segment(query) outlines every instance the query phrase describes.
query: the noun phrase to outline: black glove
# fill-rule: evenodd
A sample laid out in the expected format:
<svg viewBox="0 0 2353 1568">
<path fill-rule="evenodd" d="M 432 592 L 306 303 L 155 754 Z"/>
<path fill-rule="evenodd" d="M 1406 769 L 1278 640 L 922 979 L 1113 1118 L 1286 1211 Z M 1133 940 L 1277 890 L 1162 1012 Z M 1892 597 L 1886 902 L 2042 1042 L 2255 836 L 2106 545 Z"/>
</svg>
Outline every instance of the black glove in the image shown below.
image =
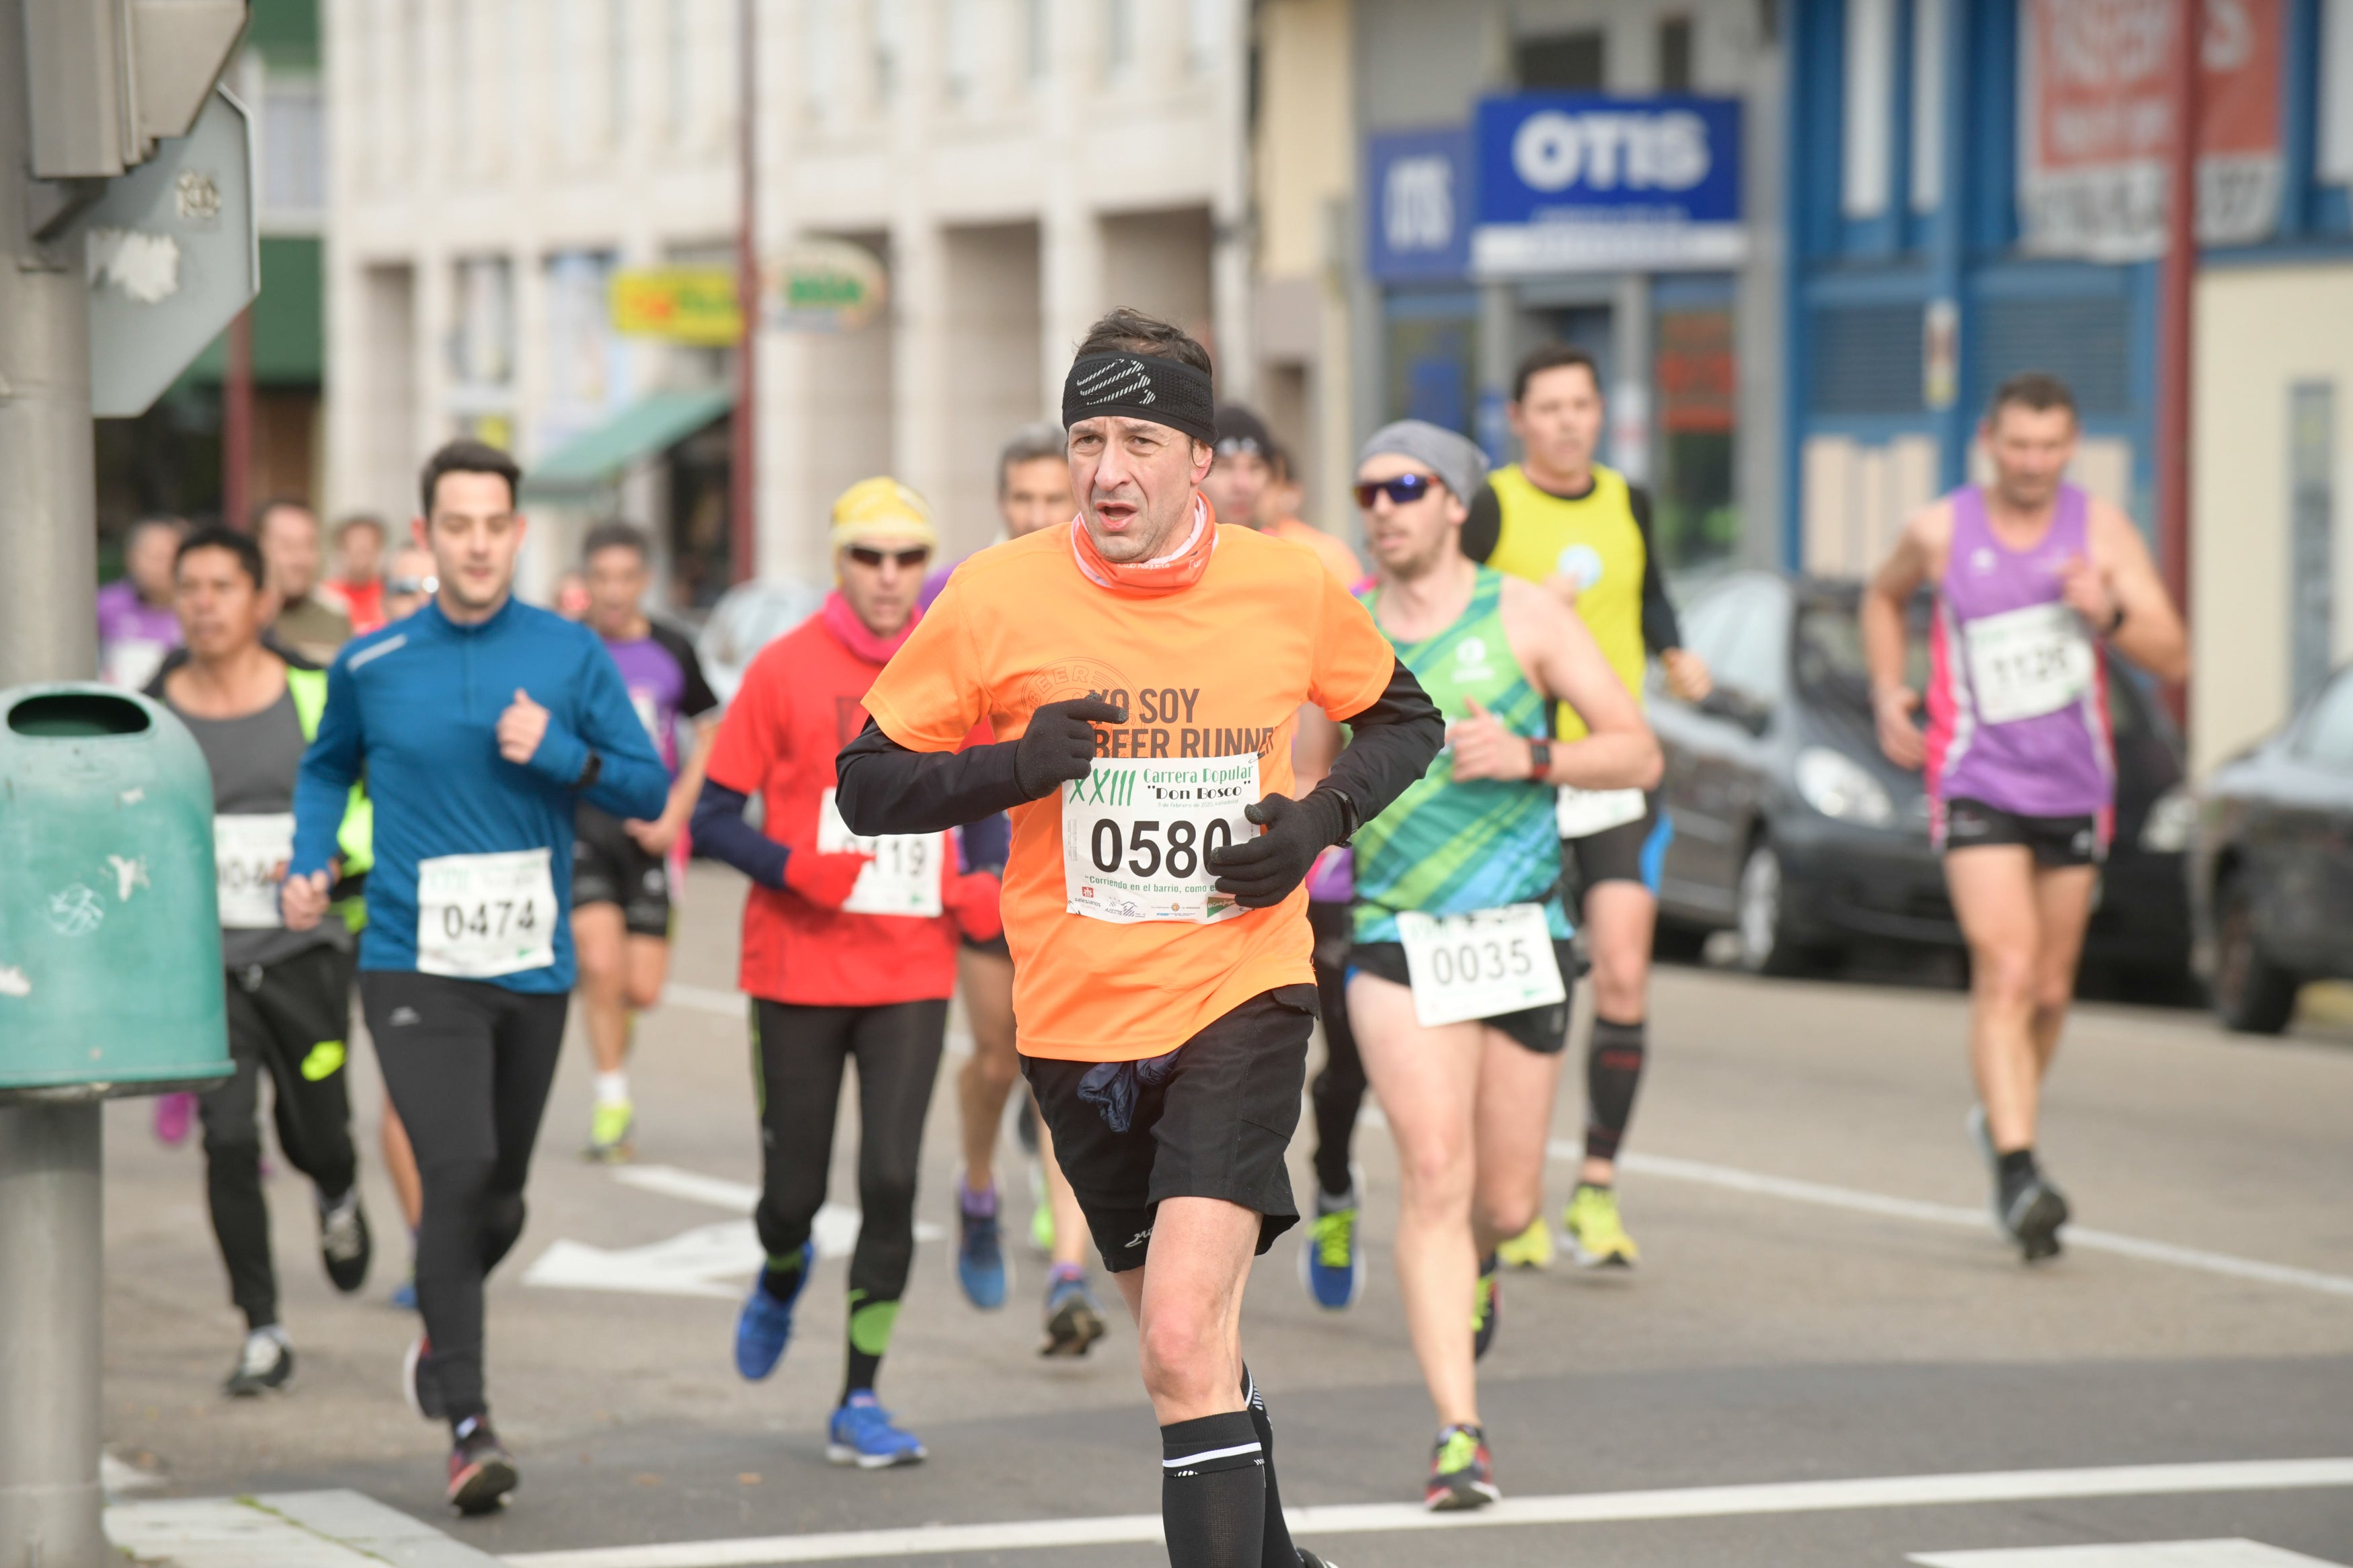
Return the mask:
<svg viewBox="0 0 2353 1568">
<path fill-rule="evenodd" d="M 1335 792 L 1319 788 L 1302 800 L 1273 794 L 1245 808 L 1245 818 L 1266 828 L 1261 835 L 1219 849 L 1209 857 L 1209 868 L 1220 874 L 1214 885 L 1217 891 L 1234 896 L 1240 907 L 1253 909 L 1277 905 L 1300 886 L 1324 848 L 1348 837 L 1352 826 L 1345 799 Z"/>
<path fill-rule="evenodd" d="M 1094 723 L 1125 724 L 1127 710 L 1095 699 L 1075 699 L 1043 705 L 1035 710 L 1022 737 L 1015 743 L 1015 781 L 1027 798 L 1035 800 L 1054 792 L 1061 784 L 1088 777 L 1096 751 Z"/>
</svg>

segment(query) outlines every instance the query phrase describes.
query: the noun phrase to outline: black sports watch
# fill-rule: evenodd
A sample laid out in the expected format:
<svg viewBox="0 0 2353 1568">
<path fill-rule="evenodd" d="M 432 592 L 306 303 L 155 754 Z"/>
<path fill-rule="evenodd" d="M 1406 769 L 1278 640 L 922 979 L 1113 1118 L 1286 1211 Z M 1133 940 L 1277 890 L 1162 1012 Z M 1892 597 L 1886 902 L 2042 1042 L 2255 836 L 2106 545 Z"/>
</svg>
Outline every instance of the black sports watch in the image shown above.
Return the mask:
<svg viewBox="0 0 2353 1568">
<path fill-rule="evenodd" d="M 569 787 L 575 791 L 582 791 L 594 785 L 602 774 L 602 757 L 591 748 L 581 772 Z"/>
<path fill-rule="evenodd" d="M 1532 738 L 1529 742 L 1531 759 L 1530 780 L 1535 782 L 1547 782 L 1552 762 L 1552 741 L 1545 738 Z"/>
</svg>

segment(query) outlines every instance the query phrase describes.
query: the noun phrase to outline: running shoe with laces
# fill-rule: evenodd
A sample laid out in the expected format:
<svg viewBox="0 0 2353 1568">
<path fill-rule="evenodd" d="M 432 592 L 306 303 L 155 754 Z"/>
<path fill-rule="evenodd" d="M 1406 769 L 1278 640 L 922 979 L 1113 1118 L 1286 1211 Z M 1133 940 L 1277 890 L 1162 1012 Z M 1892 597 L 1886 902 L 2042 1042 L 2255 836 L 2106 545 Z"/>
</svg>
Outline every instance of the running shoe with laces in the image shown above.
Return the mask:
<svg viewBox="0 0 2353 1568">
<path fill-rule="evenodd" d="M 1565 1211 L 1563 1224 L 1572 1258 L 1580 1268 L 1631 1268 L 1639 1261 L 1639 1248 L 1622 1226 L 1613 1188 L 1580 1183 Z"/>
<path fill-rule="evenodd" d="M 584 1156 L 589 1161 L 607 1163 L 626 1163 L 633 1157 L 633 1104 L 624 1101 L 598 1102 L 592 1110 L 590 1139 Z"/>
<path fill-rule="evenodd" d="M 411 1273 L 394 1288 L 388 1298 L 389 1304 L 398 1310 L 409 1311 L 419 1310 L 413 1268 Z"/>
<path fill-rule="evenodd" d="M 2005 1230 L 2020 1247 L 2024 1261 L 2031 1263 L 2057 1256 L 2063 1250 L 2058 1232 L 2071 1215 L 2064 1195 L 2038 1171 L 2031 1169 L 2000 1183 L 1997 1197 L 2000 1216 Z"/>
<path fill-rule="evenodd" d="M 224 1391 L 232 1397 L 249 1398 L 283 1386 L 289 1382 L 294 1368 L 294 1354 L 280 1334 L 267 1329 L 249 1331 L 243 1344 L 237 1364 L 225 1383 Z"/>
<path fill-rule="evenodd" d="M 1316 1214 L 1301 1248 L 1301 1279 L 1312 1300 L 1325 1310 L 1339 1311 L 1353 1306 L 1361 1294 L 1366 1269 L 1356 1231 L 1361 1208 L 1359 1197 L 1361 1184 L 1353 1180 L 1348 1193 L 1335 1197 L 1317 1190 Z"/>
<path fill-rule="evenodd" d="M 986 1212 L 976 1212 L 970 1194 L 960 1178 L 956 1185 L 960 1227 L 956 1268 L 959 1285 L 973 1306 L 988 1311 L 999 1309 L 1005 1304 L 1008 1282 L 998 1220 L 998 1194 L 993 1183 L 986 1193 Z"/>
<path fill-rule="evenodd" d="M 805 1242 L 800 1252 L 800 1263 L 790 1295 L 779 1299 L 765 1285 L 766 1271 L 756 1279 L 740 1313 L 734 1338 L 734 1360 L 739 1373 L 748 1381 L 763 1380 L 772 1373 L 783 1354 L 791 1335 L 795 1303 L 805 1287 L 814 1258 L 813 1244 Z"/>
<path fill-rule="evenodd" d="M 355 1186 L 331 1204 L 322 1194 L 319 1196 L 320 1247 L 326 1273 L 338 1290 L 348 1295 L 363 1288 L 372 1258 L 372 1237 Z"/>
<path fill-rule="evenodd" d="M 1482 1260 L 1474 1297 L 1474 1308 L 1472 1323 L 1474 1339 L 1474 1360 L 1483 1358 L 1493 1345 L 1500 1315 L 1499 1259 L 1492 1253 Z"/>
<path fill-rule="evenodd" d="M 1497 1251 L 1500 1260 L 1505 1268 L 1541 1270 L 1549 1268 L 1555 1256 L 1555 1244 L 1548 1220 L 1540 1213 L 1527 1228 L 1518 1235 L 1499 1244 Z"/>
<path fill-rule="evenodd" d="M 830 1422 L 827 1457 L 831 1463 L 871 1469 L 920 1462 L 927 1458 L 927 1451 L 917 1437 L 896 1426 L 891 1413 L 881 1406 L 871 1390 L 853 1393 L 834 1414 Z"/>
<path fill-rule="evenodd" d="M 1044 1306 L 1044 1340 L 1039 1353 L 1044 1357 L 1083 1358 L 1094 1342 L 1106 1333 L 1105 1321 L 1082 1273 L 1056 1271 L 1050 1278 Z"/>
<path fill-rule="evenodd" d="M 499 1508 L 519 1481 L 514 1463 L 483 1416 L 478 1416 L 464 1424 L 465 1433 L 455 1439 L 448 1461 L 447 1500 L 464 1515 L 479 1515 Z"/>
<path fill-rule="evenodd" d="M 1994 1145 L 1987 1115 L 1981 1105 L 1973 1105 L 1966 1115 L 1965 1123 L 1969 1139 L 1987 1167 L 1989 1185 L 1989 1210 L 1996 1232 L 2005 1239 L 2014 1239 L 2003 1213 L 2000 1186 L 2000 1155 Z"/>
<path fill-rule="evenodd" d="M 176 1147 L 187 1139 L 195 1116 L 197 1097 L 193 1092 L 177 1091 L 156 1096 L 153 1116 L 153 1131 L 159 1142 L 168 1147 Z"/>
<path fill-rule="evenodd" d="M 1425 1489 L 1425 1505 L 1433 1511 L 1472 1510 L 1501 1500 L 1501 1493 L 1493 1479 L 1491 1457 L 1480 1426 L 1458 1425 L 1442 1428 L 1434 1446 L 1430 1479 Z"/>
<path fill-rule="evenodd" d="M 446 1406 L 433 1365 L 429 1340 L 420 1335 L 409 1347 L 404 1358 L 403 1375 L 404 1394 L 412 1411 L 423 1419 L 438 1421 L 446 1418 Z"/>
</svg>

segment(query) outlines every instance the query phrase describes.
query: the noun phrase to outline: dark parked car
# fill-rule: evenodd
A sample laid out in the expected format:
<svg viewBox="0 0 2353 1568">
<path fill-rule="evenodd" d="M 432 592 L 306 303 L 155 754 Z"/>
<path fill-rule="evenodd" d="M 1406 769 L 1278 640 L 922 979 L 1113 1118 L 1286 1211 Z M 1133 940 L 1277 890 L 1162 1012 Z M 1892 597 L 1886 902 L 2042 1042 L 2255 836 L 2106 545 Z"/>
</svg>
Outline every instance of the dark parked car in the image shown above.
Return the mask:
<svg viewBox="0 0 2353 1568">
<path fill-rule="evenodd" d="M 2275 1034 L 2288 1023 L 2301 983 L 2316 978 L 2353 977 L 2353 668 L 2339 670 L 2303 711 L 2281 729 L 2217 770 L 2202 792 L 2188 859 L 2189 889 L 2196 939 L 2193 959 L 2222 1021 L 2234 1030 Z"/>
<path fill-rule="evenodd" d="M 1741 963 L 1756 972 L 1796 971 L 1866 938 L 1958 947 L 1962 941 L 1928 837 L 1928 809 L 1921 776 L 1888 763 L 1877 746 L 1857 622 L 1858 585 L 1753 571 L 1722 579 L 1692 599 L 1683 618 L 1685 642 L 1708 661 L 1718 689 L 1697 706 L 1675 700 L 1654 676 L 1649 694 L 1651 719 L 1666 755 L 1662 789 L 1675 828 L 1662 868 L 1662 917 L 1683 927 L 1736 931 Z M 2117 828 L 2084 952 L 2091 963 L 2147 971 L 2170 989 L 2182 984 L 2188 959 L 2188 914 L 2179 882 L 2193 805 L 2184 787 L 2181 746 L 2169 721 L 2118 661 L 2110 660 L 2108 688 L 2119 774 Z M 1928 664 L 1926 599 L 1914 608 L 1908 684 L 1924 691 Z"/>
</svg>

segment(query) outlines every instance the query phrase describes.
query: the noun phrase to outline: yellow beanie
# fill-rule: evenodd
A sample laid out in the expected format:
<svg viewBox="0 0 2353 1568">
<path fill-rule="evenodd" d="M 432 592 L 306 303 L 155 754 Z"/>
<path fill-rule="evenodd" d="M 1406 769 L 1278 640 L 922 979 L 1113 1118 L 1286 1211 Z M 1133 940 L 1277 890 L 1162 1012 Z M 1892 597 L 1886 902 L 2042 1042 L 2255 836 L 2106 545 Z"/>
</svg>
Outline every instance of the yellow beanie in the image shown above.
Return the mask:
<svg viewBox="0 0 2353 1568">
<path fill-rule="evenodd" d="M 868 540 L 904 541 L 936 547 L 938 541 L 929 507 L 917 491 L 886 476 L 867 479 L 851 485 L 836 500 L 830 513 L 830 544 L 837 551 L 852 543 Z"/>
</svg>

